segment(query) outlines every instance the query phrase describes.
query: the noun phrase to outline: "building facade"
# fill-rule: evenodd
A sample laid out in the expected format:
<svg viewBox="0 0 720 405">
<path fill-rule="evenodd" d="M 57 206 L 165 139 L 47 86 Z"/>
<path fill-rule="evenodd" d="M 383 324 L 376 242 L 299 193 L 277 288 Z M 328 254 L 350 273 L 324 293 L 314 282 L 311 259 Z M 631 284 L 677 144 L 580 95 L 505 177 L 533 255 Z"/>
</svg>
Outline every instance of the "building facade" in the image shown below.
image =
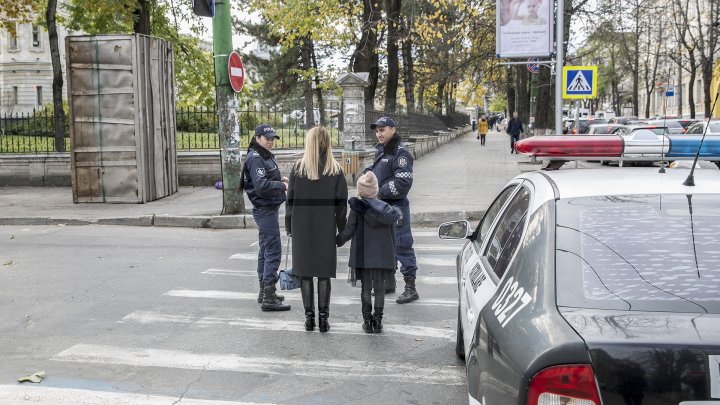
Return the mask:
<svg viewBox="0 0 720 405">
<path fill-rule="evenodd" d="M 53 76 L 48 33 L 42 26 L 32 23 L 10 23 L 5 24 L 14 24 L 14 30 L 4 27 L 0 29 L 0 114 L 26 114 L 52 103 L 52 86 Z M 64 27 L 58 26 L 58 36 L 63 77 L 65 78 L 65 38 L 69 33 Z M 66 94 L 63 90 L 63 98 L 66 99 Z"/>
</svg>

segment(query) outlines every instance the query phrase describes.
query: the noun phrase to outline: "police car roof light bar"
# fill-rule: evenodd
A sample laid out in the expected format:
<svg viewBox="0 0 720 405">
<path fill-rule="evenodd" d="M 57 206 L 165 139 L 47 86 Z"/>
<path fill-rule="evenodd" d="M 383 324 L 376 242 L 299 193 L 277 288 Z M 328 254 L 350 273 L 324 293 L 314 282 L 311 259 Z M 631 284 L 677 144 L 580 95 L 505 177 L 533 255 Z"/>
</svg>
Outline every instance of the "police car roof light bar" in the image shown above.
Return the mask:
<svg viewBox="0 0 720 405">
<path fill-rule="evenodd" d="M 695 186 L 694 177 L 694 171 L 696 167 L 701 151 L 709 125 L 710 119 L 712 118 L 712 114 L 709 116 L 704 129 L 702 138 L 696 152 L 693 164 L 690 173 L 682 185 L 689 186 Z M 710 110 L 711 112 L 715 110 L 715 107 L 720 93 L 716 93 L 713 103 L 712 107 Z"/>
</svg>

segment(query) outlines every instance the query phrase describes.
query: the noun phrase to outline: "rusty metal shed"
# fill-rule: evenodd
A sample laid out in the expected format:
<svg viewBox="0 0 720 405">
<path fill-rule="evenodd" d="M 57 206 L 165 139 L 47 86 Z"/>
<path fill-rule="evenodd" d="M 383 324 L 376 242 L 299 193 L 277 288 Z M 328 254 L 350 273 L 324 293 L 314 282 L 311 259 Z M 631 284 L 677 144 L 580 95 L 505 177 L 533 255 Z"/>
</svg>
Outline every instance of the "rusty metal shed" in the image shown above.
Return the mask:
<svg viewBox="0 0 720 405">
<path fill-rule="evenodd" d="M 70 109 L 71 168 L 73 202 L 145 203 L 176 193 L 178 185 L 175 120 L 175 95 L 172 45 L 158 38 L 136 34 L 129 35 L 71 36 L 66 38 L 66 54 L 68 70 L 68 97 Z"/>
</svg>

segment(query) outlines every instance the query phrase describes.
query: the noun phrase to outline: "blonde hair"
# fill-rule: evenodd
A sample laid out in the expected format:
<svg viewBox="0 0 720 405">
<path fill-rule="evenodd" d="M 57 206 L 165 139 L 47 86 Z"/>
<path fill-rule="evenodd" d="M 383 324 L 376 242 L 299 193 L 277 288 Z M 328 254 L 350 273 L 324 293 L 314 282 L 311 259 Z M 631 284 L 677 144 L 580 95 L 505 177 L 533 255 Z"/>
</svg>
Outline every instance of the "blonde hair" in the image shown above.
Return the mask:
<svg viewBox="0 0 720 405">
<path fill-rule="evenodd" d="M 342 170 L 339 164 L 335 159 L 333 155 L 330 135 L 326 128 L 318 126 L 309 130 L 305 138 L 305 147 L 303 156 L 296 165 L 298 174 L 311 180 L 317 180 L 321 177 L 319 171 L 321 154 L 325 153 L 324 169 L 322 174 L 332 176 L 340 174 Z"/>
</svg>

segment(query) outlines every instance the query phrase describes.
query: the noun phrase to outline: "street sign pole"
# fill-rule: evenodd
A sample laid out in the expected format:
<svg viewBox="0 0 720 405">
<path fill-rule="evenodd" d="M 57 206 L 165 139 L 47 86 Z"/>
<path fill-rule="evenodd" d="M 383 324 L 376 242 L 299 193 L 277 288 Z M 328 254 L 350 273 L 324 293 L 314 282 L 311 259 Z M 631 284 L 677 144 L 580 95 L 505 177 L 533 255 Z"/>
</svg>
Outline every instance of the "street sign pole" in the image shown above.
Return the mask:
<svg viewBox="0 0 720 405">
<path fill-rule="evenodd" d="M 221 151 L 221 165 L 223 189 L 223 205 L 222 214 L 237 214 L 244 211 L 244 204 L 243 191 L 240 186 L 240 180 L 242 173 L 242 154 L 240 148 L 240 131 L 238 121 L 238 101 L 235 93 L 231 86 L 228 69 L 228 58 L 233 50 L 232 37 L 231 0 L 215 0 L 215 14 L 213 18 L 213 43 L 216 89 L 216 106 L 219 124 L 218 129 Z"/>
<path fill-rule="evenodd" d="M 563 46 L 564 34 L 564 0 L 557 0 L 556 20 L 556 46 L 555 71 L 555 130 L 556 134 L 562 134 L 562 114 L 563 100 L 562 95 L 563 91 L 562 82 L 562 75 L 564 63 L 564 50 Z"/>
</svg>

